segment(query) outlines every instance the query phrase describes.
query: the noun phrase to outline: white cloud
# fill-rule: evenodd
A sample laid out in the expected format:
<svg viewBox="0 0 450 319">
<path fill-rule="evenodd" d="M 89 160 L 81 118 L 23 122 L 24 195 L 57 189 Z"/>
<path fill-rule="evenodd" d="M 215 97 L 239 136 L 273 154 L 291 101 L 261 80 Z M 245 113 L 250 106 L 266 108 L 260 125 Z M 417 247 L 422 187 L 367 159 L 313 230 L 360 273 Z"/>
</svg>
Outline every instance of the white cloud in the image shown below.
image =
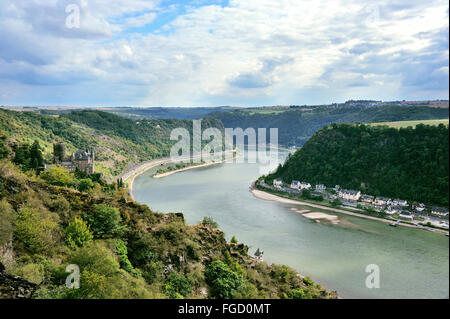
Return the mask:
<svg viewBox="0 0 450 319">
<path fill-rule="evenodd" d="M 14 91 L 14 84 L 40 86 L 42 101 L 46 99 L 51 103 L 55 85 L 66 93 L 67 105 L 81 99 L 89 103 L 99 101 L 97 94 L 105 94 L 102 105 L 126 104 L 133 105 L 208 105 L 226 104 L 245 105 L 266 104 L 320 103 L 352 98 L 407 98 L 417 91 L 423 92 L 424 97 L 448 98 L 448 88 L 444 88 L 446 75 L 448 84 L 448 2 L 437 0 L 426 3 L 422 1 L 379 1 L 375 7 L 372 1 L 274 0 L 232 0 L 224 7 L 217 5 L 190 6 L 174 20 L 158 27 L 151 32 L 130 34 L 130 28 L 142 27 L 153 24 L 158 16 L 172 12 L 174 7 L 164 7 L 164 2 L 137 0 L 122 1 L 103 0 L 78 2 L 81 6 L 81 29 L 68 31 L 64 26 L 65 12 L 61 11 L 69 1 L 5 0 L 0 5 L 0 64 L 4 71 L 0 71 L 0 85 L 8 85 L 7 93 Z M 0 102 L 4 104 L 10 101 L 33 101 L 25 94 Z M 93 97 L 93 90 L 82 91 L 87 86 L 97 91 Z M 134 95 L 122 94 L 121 87 Z"/>
</svg>

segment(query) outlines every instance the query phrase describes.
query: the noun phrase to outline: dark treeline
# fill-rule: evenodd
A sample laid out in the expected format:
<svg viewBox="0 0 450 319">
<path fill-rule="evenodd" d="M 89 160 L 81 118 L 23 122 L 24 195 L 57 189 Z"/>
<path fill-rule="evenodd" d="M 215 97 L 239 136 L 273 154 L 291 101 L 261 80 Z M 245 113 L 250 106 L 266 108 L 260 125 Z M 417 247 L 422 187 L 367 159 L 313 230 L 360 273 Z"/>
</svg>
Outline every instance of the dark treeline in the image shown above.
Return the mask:
<svg viewBox="0 0 450 319">
<path fill-rule="evenodd" d="M 300 110 L 292 109 L 277 113 L 252 112 L 248 110 L 237 110 L 229 112 L 214 112 L 210 116 L 221 120 L 224 126 L 228 128 L 233 128 L 240 127 L 244 129 L 250 127 L 255 128 L 278 128 L 279 140 L 279 144 L 287 146 L 294 145 L 301 146 L 317 131 L 323 127 L 332 123 L 364 123 L 398 121 L 442 119 L 448 118 L 449 114 L 448 109 L 433 108 L 418 106 L 409 107 L 389 106 L 372 107 L 368 108 L 363 106 L 345 106 L 347 107 L 331 108 L 321 107 L 305 110 Z"/>
<path fill-rule="evenodd" d="M 276 172 L 268 177 L 268 182 L 278 177 L 289 183 L 293 180 L 303 180 L 313 183 L 322 183 L 330 187 L 339 184 L 342 188 L 358 189 L 367 194 L 393 197 L 407 200 L 449 206 L 449 132 L 448 127 L 442 124 L 438 126 L 418 125 L 415 129 L 411 127 L 398 129 L 381 126 L 375 126 L 340 124 L 333 124 L 316 133 L 304 146 L 288 159 L 284 165 L 280 166 Z"/>
</svg>

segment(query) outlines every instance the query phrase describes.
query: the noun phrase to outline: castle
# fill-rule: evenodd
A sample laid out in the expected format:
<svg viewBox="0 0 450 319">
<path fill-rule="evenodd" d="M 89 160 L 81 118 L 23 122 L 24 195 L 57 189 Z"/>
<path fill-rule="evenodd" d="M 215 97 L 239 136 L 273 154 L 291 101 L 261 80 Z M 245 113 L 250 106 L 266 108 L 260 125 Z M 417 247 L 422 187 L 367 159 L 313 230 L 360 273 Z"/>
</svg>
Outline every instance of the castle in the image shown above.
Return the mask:
<svg viewBox="0 0 450 319">
<path fill-rule="evenodd" d="M 74 153 L 72 153 L 70 157 L 66 157 L 65 146 L 63 143 L 54 143 L 53 146 L 54 164 L 62 166 L 70 172 L 74 172 L 78 169 L 88 175 L 95 173 L 95 156 L 93 148 L 91 151 L 85 150 L 79 150 Z"/>
</svg>

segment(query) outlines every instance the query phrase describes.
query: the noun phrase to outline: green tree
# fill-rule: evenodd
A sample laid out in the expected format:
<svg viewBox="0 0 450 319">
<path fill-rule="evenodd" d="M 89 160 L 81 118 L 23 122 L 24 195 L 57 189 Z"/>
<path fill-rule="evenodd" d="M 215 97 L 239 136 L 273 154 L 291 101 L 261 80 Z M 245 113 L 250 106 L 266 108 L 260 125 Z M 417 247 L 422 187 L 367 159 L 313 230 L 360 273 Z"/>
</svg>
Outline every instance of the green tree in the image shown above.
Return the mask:
<svg viewBox="0 0 450 319">
<path fill-rule="evenodd" d="M 164 291 L 169 297 L 179 299 L 184 297 L 191 293 L 192 290 L 190 281 L 184 276 L 175 272 L 171 272 L 164 282 Z"/>
<path fill-rule="evenodd" d="M 65 231 L 66 239 L 66 243 L 70 248 L 82 247 L 93 239 L 93 235 L 87 225 L 83 220 L 79 218 L 75 218 L 67 227 Z"/>
<path fill-rule="evenodd" d="M 50 254 L 55 251 L 55 246 L 57 245 L 59 237 L 59 229 L 58 224 L 54 215 L 43 209 L 26 206 L 19 209 L 15 220 L 14 237 L 14 243 L 18 250 L 23 250 L 32 254 Z"/>
<path fill-rule="evenodd" d="M 88 178 L 84 178 L 86 179 L 81 179 L 78 184 L 78 190 L 82 192 L 85 192 L 93 188 L 94 184 L 92 180 Z"/>
<path fill-rule="evenodd" d="M 205 278 L 207 283 L 211 288 L 212 295 L 217 298 L 224 299 L 229 299 L 233 298 L 235 293 L 239 289 L 243 282 L 242 276 L 237 274 L 229 269 L 226 264 L 218 260 L 211 263 L 207 268 L 205 272 Z"/>
<path fill-rule="evenodd" d="M 40 176 L 43 179 L 48 183 L 52 185 L 61 186 L 71 186 L 75 185 L 75 180 L 74 175 L 61 166 L 53 166 L 48 169 L 42 172 Z"/>
<path fill-rule="evenodd" d="M 41 147 L 38 141 L 37 140 L 31 145 L 29 153 L 30 157 L 30 168 L 40 171 L 42 170 L 44 165 L 44 161 Z"/>
<path fill-rule="evenodd" d="M 218 223 L 214 221 L 215 220 L 211 217 L 204 217 L 202 221 L 202 224 L 208 226 L 212 227 L 213 228 L 218 228 Z"/>
<path fill-rule="evenodd" d="M 120 213 L 118 208 L 110 206 L 103 204 L 95 205 L 91 211 L 83 214 L 83 219 L 87 221 L 89 225 L 91 230 L 96 237 L 101 237 L 115 235 L 119 233 L 123 229 L 120 225 L 121 221 Z"/>
</svg>

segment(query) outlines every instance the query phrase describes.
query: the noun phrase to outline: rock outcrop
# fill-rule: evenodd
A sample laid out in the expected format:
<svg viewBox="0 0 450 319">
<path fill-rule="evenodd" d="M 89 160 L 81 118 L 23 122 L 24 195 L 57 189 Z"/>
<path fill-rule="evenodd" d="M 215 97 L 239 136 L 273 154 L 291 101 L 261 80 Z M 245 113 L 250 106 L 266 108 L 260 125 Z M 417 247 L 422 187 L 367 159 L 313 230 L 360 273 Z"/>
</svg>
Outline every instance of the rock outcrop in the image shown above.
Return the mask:
<svg viewBox="0 0 450 319">
<path fill-rule="evenodd" d="M 6 273 L 4 265 L 0 263 L 0 299 L 26 299 L 31 298 L 37 287 L 37 285 L 29 282 L 16 276 L 11 275 Z"/>
</svg>

